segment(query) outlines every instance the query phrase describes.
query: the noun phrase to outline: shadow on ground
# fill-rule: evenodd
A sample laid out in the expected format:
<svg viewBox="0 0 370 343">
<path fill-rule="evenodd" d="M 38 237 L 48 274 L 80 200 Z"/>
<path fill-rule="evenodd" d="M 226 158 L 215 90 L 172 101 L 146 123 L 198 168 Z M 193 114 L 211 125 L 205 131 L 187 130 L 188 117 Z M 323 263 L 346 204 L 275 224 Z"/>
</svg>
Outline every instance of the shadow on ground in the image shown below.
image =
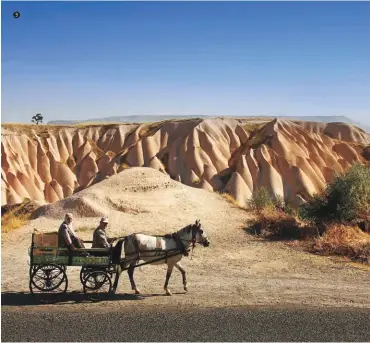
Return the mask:
<svg viewBox="0 0 370 343">
<path fill-rule="evenodd" d="M 146 298 L 163 296 L 167 296 L 164 294 L 144 294 L 140 295 L 124 293 L 122 294 L 116 294 L 107 296 L 103 296 L 98 299 L 90 300 L 86 298 L 85 294 L 78 292 L 68 292 L 62 295 L 50 295 L 49 297 L 46 295 L 39 296 L 35 296 L 30 293 L 24 292 L 3 292 L 1 295 L 1 300 L 2 306 L 33 306 L 49 304 L 57 304 L 86 303 L 106 301 L 132 301 L 143 300 Z M 185 292 L 180 292 L 178 293 L 172 293 L 175 295 L 185 294 Z"/>
</svg>

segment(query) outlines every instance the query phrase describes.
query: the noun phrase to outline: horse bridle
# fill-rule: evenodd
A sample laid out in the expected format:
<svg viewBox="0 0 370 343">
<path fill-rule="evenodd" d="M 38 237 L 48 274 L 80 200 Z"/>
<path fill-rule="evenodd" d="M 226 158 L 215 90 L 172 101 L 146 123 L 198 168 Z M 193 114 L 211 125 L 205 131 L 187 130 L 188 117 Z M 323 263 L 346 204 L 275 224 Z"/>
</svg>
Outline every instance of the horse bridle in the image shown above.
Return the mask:
<svg viewBox="0 0 370 343">
<path fill-rule="evenodd" d="M 196 243 L 202 244 L 200 243 L 202 242 L 196 241 L 196 235 L 199 230 L 200 233 L 201 229 L 195 224 L 190 225 L 192 226 L 191 231 L 192 229 L 192 238 L 191 240 L 181 239 L 181 241 L 190 242 L 192 243 L 192 248 L 194 248 Z"/>
</svg>

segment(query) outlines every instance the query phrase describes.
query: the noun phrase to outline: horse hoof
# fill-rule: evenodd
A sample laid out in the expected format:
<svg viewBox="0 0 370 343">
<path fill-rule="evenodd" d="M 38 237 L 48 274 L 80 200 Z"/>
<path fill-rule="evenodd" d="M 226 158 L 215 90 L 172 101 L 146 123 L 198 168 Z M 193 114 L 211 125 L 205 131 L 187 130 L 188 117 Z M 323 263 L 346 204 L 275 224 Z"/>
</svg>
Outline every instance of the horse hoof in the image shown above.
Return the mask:
<svg viewBox="0 0 370 343">
<path fill-rule="evenodd" d="M 139 290 L 135 290 L 135 294 L 140 295 L 141 293 Z"/>
<path fill-rule="evenodd" d="M 167 290 L 166 291 L 166 295 L 168 296 L 172 296 L 172 295 L 171 291 Z"/>
<path fill-rule="evenodd" d="M 184 291 L 187 292 L 188 292 L 188 288 L 186 287 L 184 287 Z"/>
</svg>

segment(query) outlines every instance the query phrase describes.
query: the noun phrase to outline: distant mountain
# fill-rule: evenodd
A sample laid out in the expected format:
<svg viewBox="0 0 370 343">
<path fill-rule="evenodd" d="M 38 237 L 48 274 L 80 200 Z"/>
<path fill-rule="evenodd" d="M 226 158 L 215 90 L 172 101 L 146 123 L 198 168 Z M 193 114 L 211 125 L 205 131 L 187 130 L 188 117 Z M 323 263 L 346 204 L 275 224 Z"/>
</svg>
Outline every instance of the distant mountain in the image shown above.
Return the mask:
<svg viewBox="0 0 370 343">
<path fill-rule="evenodd" d="M 134 115 L 132 116 L 118 116 L 99 118 L 83 120 L 61 120 L 49 121 L 48 124 L 59 125 L 65 125 L 85 123 L 137 123 L 154 122 L 174 119 L 199 118 L 205 119 L 212 116 L 202 115 L 197 116 L 193 115 L 179 115 L 181 116 L 173 115 Z"/>
<path fill-rule="evenodd" d="M 204 119 L 209 118 L 220 117 L 249 118 L 253 119 L 258 118 L 268 119 L 281 118 L 291 120 L 323 122 L 327 123 L 330 122 L 341 122 L 351 124 L 361 128 L 365 131 L 370 134 L 370 126 L 367 126 L 359 122 L 356 122 L 344 116 L 274 116 L 222 116 L 200 115 L 134 115 L 132 116 L 116 116 L 82 120 L 58 120 L 50 121 L 46 124 L 57 125 L 69 125 L 85 123 L 136 123 L 155 122 L 174 119 L 181 119 L 200 118 Z"/>
</svg>

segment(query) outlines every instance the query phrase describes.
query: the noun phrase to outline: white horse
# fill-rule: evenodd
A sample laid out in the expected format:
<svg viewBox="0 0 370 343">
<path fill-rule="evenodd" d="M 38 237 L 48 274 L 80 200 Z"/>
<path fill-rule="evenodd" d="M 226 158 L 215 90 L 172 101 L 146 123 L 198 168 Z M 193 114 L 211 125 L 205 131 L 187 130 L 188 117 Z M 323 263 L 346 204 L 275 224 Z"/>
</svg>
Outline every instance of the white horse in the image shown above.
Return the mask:
<svg viewBox="0 0 370 343">
<path fill-rule="evenodd" d="M 196 220 L 195 224 L 191 224 L 174 233 L 162 236 L 155 236 L 143 234 L 132 234 L 126 237 L 124 244 L 124 248 L 125 258 L 121 264 L 121 271 L 128 268 L 128 273 L 132 289 L 137 294 L 141 294 L 136 285 L 133 277 L 135 265 L 141 260 L 150 264 L 156 265 L 165 264 L 168 266 L 164 288 L 166 295 L 173 295 L 168 288 L 169 281 L 173 268 L 176 267 L 182 274 L 184 290 L 187 291 L 187 286 L 186 273 L 180 263 L 184 254 L 186 257 L 191 246 L 194 248 L 195 244 L 198 243 L 208 248 L 210 243 L 199 220 Z"/>
</svg>

